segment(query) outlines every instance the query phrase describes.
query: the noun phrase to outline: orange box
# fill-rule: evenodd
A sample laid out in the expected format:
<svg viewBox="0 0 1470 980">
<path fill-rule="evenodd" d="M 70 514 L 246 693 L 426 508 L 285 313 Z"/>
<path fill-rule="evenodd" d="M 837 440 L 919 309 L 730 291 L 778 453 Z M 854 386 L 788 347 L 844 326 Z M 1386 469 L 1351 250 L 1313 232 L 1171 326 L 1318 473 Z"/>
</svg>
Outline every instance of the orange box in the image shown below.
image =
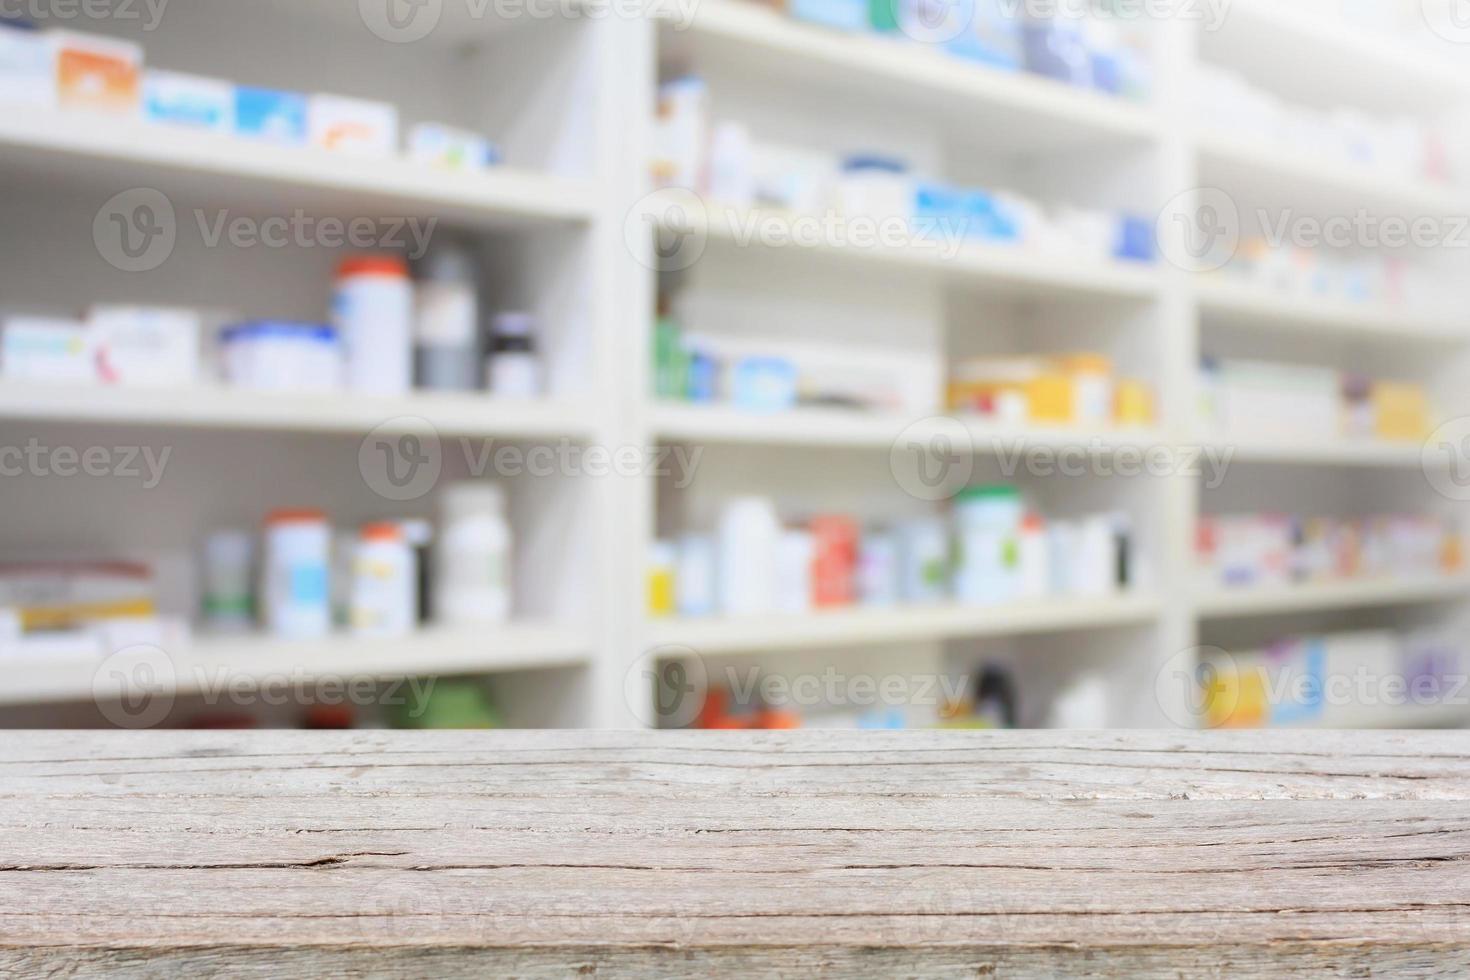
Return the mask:
<svg viewBox="0 0 1470 980">
<path fill-rule="evenodd" d="M 56 50 L 57 90 L 59 104 L 65 108 L 83 108 L 118 113 L 136 112 L 140 104 L 143 48 L 134 43 L 74 32 L 60 31 L 52 35 Z"/>
</svg>

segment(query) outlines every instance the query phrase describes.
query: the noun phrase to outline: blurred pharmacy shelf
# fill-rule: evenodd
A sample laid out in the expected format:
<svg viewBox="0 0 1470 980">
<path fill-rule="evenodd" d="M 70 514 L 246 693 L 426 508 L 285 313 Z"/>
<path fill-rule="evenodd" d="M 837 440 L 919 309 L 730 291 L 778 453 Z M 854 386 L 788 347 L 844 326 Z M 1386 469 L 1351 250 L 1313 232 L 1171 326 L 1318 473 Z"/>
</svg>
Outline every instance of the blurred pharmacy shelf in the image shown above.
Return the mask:
<svg viewBox="0 0 1470 980">
<path fill-rule="evenodd" d="M 115 188 L 141 186 L 168 193 L 205 194 L 213 204 L 271 202 L 284 191 L 293 191 L 292 202 L 320 213 L 434 216 L 473 228 L 493 228 L 541 223 L 583 223 L 589 221 L 597 203 L 591 183 L 502 168 L 468 172 L 434 168 L 397 158 L 359 158 L 306 147 L 284 146 L 119 117 L 82 113 L 55 113 L 9 106 L 0 117 L 0 170 L 70 177 Z"/>
<path fill-rule="evenodd" d="M 728 210 L 711 202 L 702 213 L 690 214 L 683 205 L 687 192 L 653 197 L 649 211 L 669 230 L 705 236 L 710 245 L 831 261 L 908 272 L 920 271 L 1003 295 L 1042 298 L 1065 294 L 1077 298 L 1149 299 L 1158 295 L 1162 279 L 1154 266 L 1117 260 L 1102 262 L 1076 260 L 1017 245 L 918 239 L 907 245 L 839 243 L 834 236 L 807 234 L 807 220 L 823 220 L 778 212 Z"/>
<path fill-rule="evenodd" d="M 93 700 L 94 692 L 109 690 L 101 671 L 117 671 L 128 677 L 147 669 L 146 691 L 182 696 L 236 683 L 247 687 L 286 678 L 293 683 L 311 683 L 322 680 L 387 679 L 412 676 L 488 674 L 582 666 L 591 660 L 593 642 L 585 632 L 552 626 L 516 624 L 472 630 L 434 630 L 400 639 L 377 639 L 340 635 L 309 641 L 278 640 L 259 637 L 196 638 L 179 651 L 160 652 L 155 646 L 126 649 L 108 658 L 60 655 L 3 657 L 4 676 L 0 683 L 0 705 Z"/>
<path fill-rule="evenodd" d="M 1264 70 L 1273 70 L 1328 86 L 1336 99 L 1345 104 L 1451 103 L 1470 94 L 1470 72 L 1441 52 L 1415 46 L 1388 33 L 1331 16 L 1332 8 L 1324 3 L 1313 10 L 1299 0 L 1233 0 L 1218 31 L 1202 31 L 1204 55 L 1212 59 L 1247 60 Z"/>
<path fill-rule="evenodd" d="M 1377 730 L 1425 730 L 1459 728 L 1470 725 L 1470 709 L 1462 705 L 1424 704 L 1407 703 L 1399 705 L 1365 706 L 1334 706 L 1331 710 L 1331 719 L 1308 722 L 1294 727 L 1317 729 Z"/>
<path fill-rule="evenodd" d="M 1228 453 L 1231 462 L 1307 466 L 1330 466 L 1376 468 L 1418 468 L 1428 465 L 1449 466 L 1448 457 L 1426 457 L 1423 447 L 1417 443 L 1376 442 L 1371 440 L 1286 440 L 1258 439 L 1238 440 L 1227 437 L 1216 437 L 1205 441 L 1221 454 Z"/>
<path fill-rule="evenodd" d="M 1385 607 L 1470 599 L 1470 578 L 1460 575 L 1417 579 L 1375 579 L 1232 589 L 1218 588 L 1204 592 L 1196 598 L 1195 605 L 1200 619 L 1240 618 L 1302 612 Z"/>
<path fill-rule="evenodd" d="M 1449 216 L 1464 213 L 1470 198 L 1449 188 L 1436 187 L 1426 182 L 1411 182 L 1397 175 L 1368 166 L 1306 154 L 1272 141 L 1229 133 L 1202 131 L 1195 138 L 1203 184 L 1207 186 L 1249 192 L 1249 200 L 1235 200 L 1244 221 L 1248 205 L 1268 204 L 1275 211 L 1309 213 L 1317 211 L 1350 216 L 1369 208 L 1409 218 Z M 1291 216 L 1287 214 L 1272 215 L 1274 219 Z"/>
<path fill-rule="evenodd" d="M 561 402 L 496 399 L 487 394 L 451 394 L 422 392 L 400 397 L 379 397 L 341 392 L 311 394 L 288 392 L 259 392 L 223 387 L 177 389 L 0 382 L 0 418 L 111 425 L 134 424 L 167 428 L 365 434 L 380 428 L 385 432 L 421 431 L 426 421 L 440 435 L 585 439 L 594 431 L 587 411 Z"/>
<path fill-rule="evenodd" d="M 950 605 L 839 610 L 801 615 L 775 615 L 737 619 L 651 620 L 647 628 L 649 646 L 673 648 L 660 653 L 670 658 L 679 656 L 683 647 L 702 655 L 750 653 L 847 646 L 865 646 L 950 639 L 1013 636 L 1147 625 L 1159 615 L 1160 601 L 1152 595 L 1120 595 L 1098 599 L 1056 600 L 992 607 Z"/>
<path fill-rule="evenodd" d="M 779 78 L 797 90 L 829 91 L 843 101 L 867 99 L 900 106 L 944 126 L 961 121 L 1002 150 L 1028 152 L 1092 145 L 1145 142 L 1158 136 L 1158 120 L 1148 108 L 1032 75 L 991 69 L 900 38 L 846 34 L 795 21 L 781 12 L 753 3 L 730 0 L 708 0 L 698 5 L 685 41 L 677 24 L 668 32 L 670 44 L 678 51 L 681 42 L 691 44 L 697 57 L 737 60 L 752 71 Z"/>
<path fill-rule="evenodd" d="M 697 443 L 892 449 L 901 436 L 919 440 L 953 431 L 956 421 L 966 429 L 972 449 L 981 454 L 1041 448 L 1055 449 L 1074 448 L 1107 452 L 1127 447 L 1141 449 L 1166 444 L 1162 433 L 1153 430 L 1023 426 L 1001 426 L 984 420 L 938 413 L 924 417 L 823 408 L 804 408 L 780 413 L 760 414 L 726 406 L 674 404 L 656 404 L 650 408 L 651 428 L 660 440 Z"/>
<path fill-rule="evenodd" d="M 1195 292 L 1203 314 L 1211 323 L 1234 327 L 1279 329 L 1319 335 L 1340 335 L 1385 341 L 1452 345 L 1470 343 L 1470 331 L 1462 320 L 1421 314 L 1409 310 L 1321 298 L 1289 295 L 1258 286 L 1224 280 L 1212 280 L 1196 283 Z"/>
</svg>

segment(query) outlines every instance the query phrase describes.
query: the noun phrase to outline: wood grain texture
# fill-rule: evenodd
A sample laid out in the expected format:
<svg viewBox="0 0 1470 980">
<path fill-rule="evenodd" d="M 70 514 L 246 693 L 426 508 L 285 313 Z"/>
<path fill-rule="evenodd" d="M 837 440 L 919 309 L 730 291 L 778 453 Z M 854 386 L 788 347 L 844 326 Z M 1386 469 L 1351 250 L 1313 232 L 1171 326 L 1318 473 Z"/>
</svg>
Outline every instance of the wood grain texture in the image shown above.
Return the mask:
<svg viewBox="0 0 1470 980">
<path fill-rule="evenodd" d="M 739 977 L 1400 975 L 1462 977 L 1470 973 L 1470 735 L 1459 733 L 319 733 L 8 733 L 0 737 L 0 976 L 303 976 Z"/>
</svg>

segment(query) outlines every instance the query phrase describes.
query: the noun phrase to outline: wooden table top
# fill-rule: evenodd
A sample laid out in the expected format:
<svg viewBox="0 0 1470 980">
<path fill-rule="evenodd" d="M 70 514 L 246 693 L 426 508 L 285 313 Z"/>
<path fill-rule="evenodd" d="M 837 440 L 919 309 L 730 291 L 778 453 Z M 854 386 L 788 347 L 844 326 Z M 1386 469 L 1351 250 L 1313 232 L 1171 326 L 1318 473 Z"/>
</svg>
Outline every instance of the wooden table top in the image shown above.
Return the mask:
<svg viewBox="0 0 1470 980">
<path fill-rule="evenodd" d="M 389 733 L 5 733 L 0 738 L 0 976 L 326 976 L 603 977 L 1208 975 L 1386 973 L 1470 975 L 1470 733 Z"/>
</svg>

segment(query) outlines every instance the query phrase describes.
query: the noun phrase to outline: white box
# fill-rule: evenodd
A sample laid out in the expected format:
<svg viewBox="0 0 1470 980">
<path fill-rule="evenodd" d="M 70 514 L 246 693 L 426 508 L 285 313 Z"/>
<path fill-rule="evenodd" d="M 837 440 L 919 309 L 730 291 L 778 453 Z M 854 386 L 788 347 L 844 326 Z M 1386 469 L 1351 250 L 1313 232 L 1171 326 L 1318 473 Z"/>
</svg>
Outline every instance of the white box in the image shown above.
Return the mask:
<svg viewBox="0 0 1470 980">
<path fill-rule="evenodd" d="M 97 305 L 90 310 L 88 320 L 97 354 L 98 374 L 103 383 L 154 386 L 187 386 L 199 380 L 201 319 L 195 311 L 183 309 Z"/>
<path fill-rule="evenodd" d="M 498 149 L 488 139 L 469 131 L 434 123 L 419 123 L 410 130 L 408 141 L 408 156 L 412 162 L 458 170 L 476 170 L 496 164 L 500 158 Z"/>
<path fill-rule="evenodd" d="M 44 33 L 13 27 L 0 26 L 0 102 L 46 107 L 55 106 L 57 99 L 55 47 Z"/>
<path fill-rule="evenodd" d="M 360 156 L 383 157 L 394 155 L 398 146 L 398 110 L 391 104 L 332 95 L 317 94 L 310 97 L 308 111 L 309 140 L 312 145 L 339 152 Z"/>
<path fill-rule="evenodd" d="M 55 318 L 13 316 L 6 319 L 0 330 L 0 375 L 11 381 L 48 381 L 92 383 L 97 380 L 95 349 L 90 329 L 79 321 Z"/>
</svg>

